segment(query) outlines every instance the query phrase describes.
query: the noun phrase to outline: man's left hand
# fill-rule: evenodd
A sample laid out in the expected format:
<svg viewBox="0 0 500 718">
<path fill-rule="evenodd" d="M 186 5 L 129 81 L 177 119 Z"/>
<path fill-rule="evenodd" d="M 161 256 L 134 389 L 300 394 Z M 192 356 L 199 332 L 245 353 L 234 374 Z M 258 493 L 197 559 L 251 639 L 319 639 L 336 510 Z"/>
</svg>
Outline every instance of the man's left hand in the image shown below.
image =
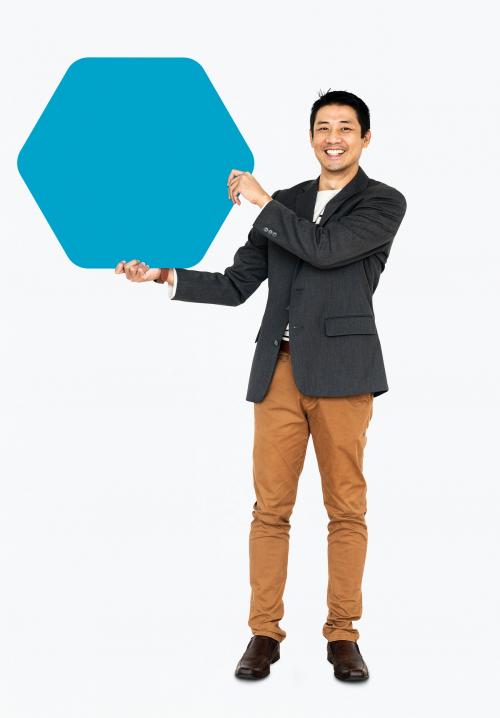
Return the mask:
<svg viewBox="0 0 500 718">
<path fill-rule="evenodd" d="M 228 179 L 228 195 L 230 200 L 241 206 L 241 202 L 238 197 L 241 193 L 251 204 L 256 204 L 260 207 L 272 198 L 249 172 L 244 172 L 233 168 Z"/>
</svg>

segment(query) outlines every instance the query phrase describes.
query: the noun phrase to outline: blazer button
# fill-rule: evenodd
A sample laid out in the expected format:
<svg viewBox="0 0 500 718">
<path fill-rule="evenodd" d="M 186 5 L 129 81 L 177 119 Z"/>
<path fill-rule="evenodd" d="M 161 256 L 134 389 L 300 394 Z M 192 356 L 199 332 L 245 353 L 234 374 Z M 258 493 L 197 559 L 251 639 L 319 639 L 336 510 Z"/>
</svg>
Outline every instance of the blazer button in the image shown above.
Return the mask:
<svg viewBox="0 0 500 718">
<path fill-rule="evenodd" d="M 272 236 L 275 237 L 277 236 L 277 233 L 273 231 L 271 231 Z"/>
<path fill-rule="evenodd" d="M 268 231 L 269 233 L 269 231 L 268 227 L 264 227 L 264 230 L 263 231 L 267 233 Z"/>
<path fill-rule="evenodd" d="M 278 346 L 278 342 L 279 344 L 278 340 L 275 339 L 274 341 L 274 345 L 277 346 Z"/>
</svg>

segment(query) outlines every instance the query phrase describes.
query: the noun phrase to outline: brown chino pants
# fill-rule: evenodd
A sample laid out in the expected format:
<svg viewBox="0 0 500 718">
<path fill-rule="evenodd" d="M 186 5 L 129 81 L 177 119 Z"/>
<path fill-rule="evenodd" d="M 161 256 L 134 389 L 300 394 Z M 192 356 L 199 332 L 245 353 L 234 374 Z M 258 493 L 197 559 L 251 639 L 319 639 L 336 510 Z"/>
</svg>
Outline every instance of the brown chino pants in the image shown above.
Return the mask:
<svg viewBox="0 0 500 718">
<path fill-rule="evenodd" d="M 341 397 L 314 397 L 301 394 L 293 378 L 290 353 L 284 350 L 288 343 L 283 341 L 269 390 L 262 402 L 254 404 L 255 427 L 253 457 L 253 475 L 256 500 L 253 506 L 249 543 L 251 597 L 248 625 L 254 635 L 268 635 L 282 642 L 287 633 L 278 625 L 284 614 L 283 596 L 287 573 L 290 519 L 296 498 L 299 477 L 303 467 L 308 441 L 311 433 L 321 478 L 323 498 L 328 517 L 328 558 L 327 619 L 323 626 L 323 635 L 329 641 L 341 639 L 356 641 L 360 635 L 351 622 L 360 618 L 362 611 L 362 597 L 361 586 L 367 546 L 366 507 L 366 485 L 363 473 L 363 454 L 366 443 L 366 432 L 373 412 L 373 393 Z"/>
</svg>

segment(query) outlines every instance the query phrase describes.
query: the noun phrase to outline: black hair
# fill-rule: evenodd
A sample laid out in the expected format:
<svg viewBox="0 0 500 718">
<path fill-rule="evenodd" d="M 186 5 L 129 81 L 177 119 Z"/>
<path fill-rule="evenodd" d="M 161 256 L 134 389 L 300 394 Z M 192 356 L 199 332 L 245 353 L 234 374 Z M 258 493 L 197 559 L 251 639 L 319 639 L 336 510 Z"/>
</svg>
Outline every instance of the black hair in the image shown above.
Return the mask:
<svg viewBox="0 0 500 718">
<path fill-rule="evenodd" d="M 370 115 L 369 108 L 362 99 L 347 91 L 331 91 L 330 89 L 325 93 L 319 92 L 319 99 L 315 101 L 311 108 L 310 123 L 310 130 L 312 135 L 314 135 L 314 124 L 317 113 L 320 108 L 326 105 L 334 104 L 341 105 L 349 105 L 355 110 L 358 121 L 361 127 L 361 137 L 363 138 L 370 127 Z"/>
</svg>

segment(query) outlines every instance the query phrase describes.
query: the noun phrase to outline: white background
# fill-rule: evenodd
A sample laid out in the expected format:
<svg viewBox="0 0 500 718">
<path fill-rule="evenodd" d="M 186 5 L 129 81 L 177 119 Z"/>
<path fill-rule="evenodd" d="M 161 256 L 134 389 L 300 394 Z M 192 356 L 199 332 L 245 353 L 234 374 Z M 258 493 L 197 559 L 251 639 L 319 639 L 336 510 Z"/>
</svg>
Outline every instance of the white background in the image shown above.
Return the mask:
<svg viewBox="0 0 500 718">
<path fill-rule="evenodd" d="M 1 321 L 0 648 L 0 715 L 8 718 L 210 716 L 379 716 L 401 718 L 495 713 L 498 639 L 498 473 L 495 454 L 498 422 L 498 77 L 498 43 L 492 3 L 305 2 L 56 2 L 11 4 L 0 21 L 2 108 L 0 142 Z M 110 271 L 81 270 L 68 260 L 16 170 L 17 154 L 69 64 L 83 56 L 191 56 L 204 67 L 255 155 L 254 174 L 269 193 L 320 174 L 308 137 L 309 112 L 320 90 L 347 89 L 363 98 L 372 112 L 372 142 L 359 161 L 367 174 L 403 191 L 409 206 L 373 301 L 391 390 L 375 400 L 365 456 L 369 538 L 359 644 L 372 674 L 368 682 L 354 686 L 334 679 L 321 629 L 326 616 L 326 515 L 311 441 L 293 515 L 281 658 L 265 681 L 238 681 L 232 673 L 249 640 L 248 535 L 254 498 L 252 480 L 253 403 L 244 401 L 256 335 L 266 300 L 267 283 L 240 308 L 169 301 L 166 286 L 134 284 Z M 244 202 L 233 209 L 198 269 L 224 271 L 245 239 L 259 209 Z M 203 146 L 204 124 L 194 97 L 183 141 Z M 203 155 L 185 192 L 204 192 Z"/>
</svg>

